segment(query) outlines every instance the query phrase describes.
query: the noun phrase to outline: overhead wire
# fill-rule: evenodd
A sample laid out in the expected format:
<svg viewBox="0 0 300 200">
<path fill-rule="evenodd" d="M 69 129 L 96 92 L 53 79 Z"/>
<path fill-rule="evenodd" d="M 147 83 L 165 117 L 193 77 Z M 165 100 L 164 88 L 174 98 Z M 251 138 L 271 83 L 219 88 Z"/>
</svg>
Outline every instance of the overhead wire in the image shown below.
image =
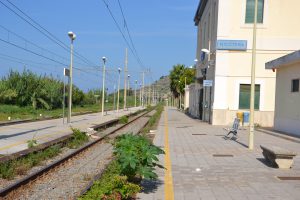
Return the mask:
<svg viewBox="0 0 300 200">
<path fill-rule="evenodd" d="M 13 9 L 6 4 L 2 1 L 0 1 L 0 3 L 20 18 L 38 31 L 45 36 L 50 40 L 58 45 L 64 49 L 64 50 L 69 51 L 69 47 L 55 36 L 52 33 L 42 26 L 28 15 L 18 7 L 10 1 L 9 0 L 5 0 L 21 13 L 29 19 L 29 20 L 22 16 Z M 88 59 L 81 55 L 76 51 L 74 51 L 74 56 L 86 63 L 90 65 L 94 65 L 94 63 L 90 62 Z"/>
<path fill-rule="evenodd" d="M 135 54 L 135 53 L 130 44 L 126 38 L 125 35 L 121 29 L 119 24 L 116 19 L 111 10 L 108 3 L 107 4 L 106 0 L 102 0 L 102 1 L 105 5 L 107 9 L 109 12 L 109 13 L 118 29 L 122 36 L 129 49 L 134 56 L 137 61 L 142 69 L 144 69 L 145 68 L 141 62 L 140 61 Z"/>
</svg>

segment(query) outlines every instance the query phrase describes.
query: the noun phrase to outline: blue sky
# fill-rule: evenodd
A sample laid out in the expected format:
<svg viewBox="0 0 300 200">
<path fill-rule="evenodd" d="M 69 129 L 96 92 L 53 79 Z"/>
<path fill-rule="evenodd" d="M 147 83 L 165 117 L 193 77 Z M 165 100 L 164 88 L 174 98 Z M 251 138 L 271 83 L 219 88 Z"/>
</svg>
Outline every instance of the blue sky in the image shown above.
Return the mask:
<svg viewBox="0 0 300 200">
<path fill-rule="evenodd" d="M 53 0 L 49 1 L 43 0 L 28 0 L 24 1 L 18 0 L 9 0 L 68 46 L 70 41 L 66 33 L 71 30 L 77 35 L 74 45 L 75 51 L 89 60 L 89 64 L 75 57 L 74 67 L 82 70 L 74 70 L 74 83 L 84 90 L 101 87 L 102 72 L 98 66 L 102 66 L 101 57 L 106 55 L 107 61 L 108 74 L 107 85 L 110 91 L 117 83 L 118 74 L 115 70 L 119 67 L 124 68 L 125 50 L 126 44 L 102 0 L 81 1 L 77 0 Z M 139 0 L 120 0 L 134 44 L 144 67 L 140 66 L 129 49 L 128 54 L 128 66 L 132 84 L 134 80 L 141 82 L 141 71 L 150 68 L 151 72 L 146 78 L 146 83 L 156 80 L 163 75 L 167 75 L 174 64 L 181 63 L 189 66 L 193 64 L 196 50 L 196 28 L 193 23 L 193 19 L 199 0 L 153 0 L 149 1 Z M 26 68 L 38 73 L 46 73 L 62 79 L 63 64 L 69 65 L 69 52 L 47 38 L 0 3 L 0 39 L 13 43 L 23 48 L 60 62 L 56 63 L 32 54 L 1 41 L 0 42 L 0 76 L 6 75 L 9 69 L 22 70 Z M 106 0 L 112 12 L 129 42 L 121 12 L 117 0 Z M 14 7 L 5 0 L 0 0 L 12 9 Z M 12 33 L 20 35 L 30 42 L 26 42 Z M 37 47 L 29 43 L 33 42 Z"/>
</svg>

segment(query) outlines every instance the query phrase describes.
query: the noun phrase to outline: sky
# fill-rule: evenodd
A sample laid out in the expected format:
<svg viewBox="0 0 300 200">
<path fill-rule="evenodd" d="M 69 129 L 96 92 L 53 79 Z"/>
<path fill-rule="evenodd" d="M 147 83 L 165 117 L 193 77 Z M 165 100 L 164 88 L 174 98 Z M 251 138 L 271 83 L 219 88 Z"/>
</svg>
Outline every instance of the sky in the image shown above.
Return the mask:
<svg viewBox="0 0 300 200">
<path fill-rule="evenodd" d="M 150 73 L 145 74 L 145 85 L 150 83 L 169 73 L 173 65 L 178 64 L 193 65 L 196 52 L 197 28 L 194 24 L 193 19 L 200 0 L 153 0 L 149 1 L 141 0 L 119 0 L 126 20 L 124 22 L 118 0 L 90 0 L 86 1 L 72 0 L 53 0 L 49 1 L 43 0 L 0 0 L 0 77 L 6 76 L 10 69 L 21 71 L 28 69 L 36 73 L 50 75 L 63 80 L 63 67 L 69 68 L 70 60 L 70 40 L 67 33 L 72 30 L 76 35 L 74 42 L 74 51 L 78 54 L 74 58 L 73 80 L 75 85 L 84 90 L 93 89 L 102 87 L 102 59 L 104 55 L 107 59 L 106 87 L 111 91 L 117 86 L 118 80 L 117 67 L 124 69 L 125 57 L 125 49 L 128 48 L 128 69 L 130 76 L 130 86 L 134 87 L 135 80 L 140 84 L 142 79 L 141 72 L 150 69 Z M 56 37 L 51 40 L 41 33 L 46 31 Z M 125 24 L 127 25 L 134 47 L 132 47 Z M 121 72 L 121 88 L 123 88 L 124 76 Z M 24 13 L 40 25 L 40 27 L 24 15 Z M 128 42 L 124 40 L 121 31 Z M 114 17 L 110 16 L 109 9 Z M 119 28 L 115 25 L 114 18 Z M 18 15 L 24 18 L 22 20 Z M 41 31 L 36 30 L 34 26 Z"/>
</svg>

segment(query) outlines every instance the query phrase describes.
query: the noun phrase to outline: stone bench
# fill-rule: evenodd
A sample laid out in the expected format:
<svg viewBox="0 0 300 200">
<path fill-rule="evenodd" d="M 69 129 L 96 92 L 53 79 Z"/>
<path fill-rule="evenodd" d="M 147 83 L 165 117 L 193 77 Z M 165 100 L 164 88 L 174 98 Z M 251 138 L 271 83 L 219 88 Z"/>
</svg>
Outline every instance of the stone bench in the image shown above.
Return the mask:
<svg viewBox="0 0 300 200">
<path fill-rule="evenodd" d="M 295 152 L 292 152 L 283 148 L 274 146 L 267 147 L 267 146 L 260 145 L 260 146 L 263 151 L 264 152 L 262 152 L 266 160 L 268 160 L 273 166 L 284 169 L 288 169 L 292 167 L 293 162 L 293 158 L 297 155 Z"/>
</svg>

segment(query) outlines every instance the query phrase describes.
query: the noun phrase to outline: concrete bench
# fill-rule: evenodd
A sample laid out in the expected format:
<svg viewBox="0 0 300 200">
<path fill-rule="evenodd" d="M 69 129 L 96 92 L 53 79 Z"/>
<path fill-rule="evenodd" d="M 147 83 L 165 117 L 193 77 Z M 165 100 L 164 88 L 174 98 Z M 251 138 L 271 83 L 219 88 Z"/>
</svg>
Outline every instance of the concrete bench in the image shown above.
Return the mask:
<svg viewBox="0 0 300 200">
<path fill-rule="evenodd" d="M 293 158 L 297 155 L 295 152 L 292 152 L 283 148 L 274 146 L 269 147 L 267 146 L 260 145 L 260 146 L 263 151 L 264 152 L 262 152 L 266 160 L 268 160 L 273 166 L 284 169 L 288 169 L 292 167 L 293 162 Z"/>
</svg>

